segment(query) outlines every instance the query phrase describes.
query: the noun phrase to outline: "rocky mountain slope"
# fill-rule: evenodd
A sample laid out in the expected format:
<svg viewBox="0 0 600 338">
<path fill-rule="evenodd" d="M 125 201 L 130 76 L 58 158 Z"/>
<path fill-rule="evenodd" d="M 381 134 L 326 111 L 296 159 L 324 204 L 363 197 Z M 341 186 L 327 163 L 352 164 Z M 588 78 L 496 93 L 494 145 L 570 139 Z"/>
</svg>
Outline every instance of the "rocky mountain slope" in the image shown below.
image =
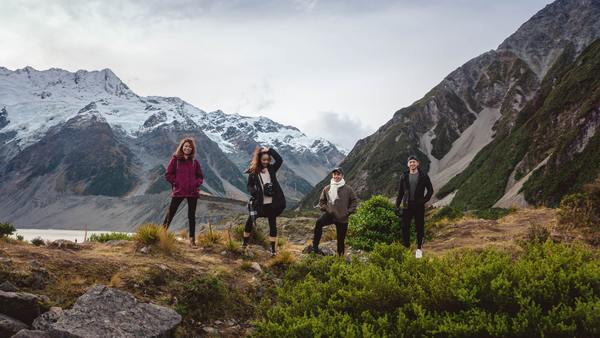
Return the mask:
<svg viewBox="0 0 600 338">
<path fill-rule="evenodd" d="M 12 71 L 0 66 L 0 195 L 0 217 L 23 226 L 29 226 L 50 215 L 39 212 L 36 219 L 13 216 L 33 213 L 41 207 L 55 215 L 65 209 L 59 208 L 53 212 L 47 206 L 60 201 L 64 205 L 70 197 L 87 196 L 79 201 L 92 211 L 98 199 L 115 198 L 136 198 L 135 205 L 153 205 L 151 194 L 167 192 L 170 188 L 163 178 L 165 167 L 179 140 L 185 136 L 193 136 L 197 142 L 199 159 L 206 175 L 204 191 L 210 195 L 239 199 L 246 199 L 246 178 L 243 173 L 256 146 L 263 145 L 274 147 L 280 151 L 286 161 L 279 177 L 290 201 L 297 201 L 333 167 L 344 158 L 344 152 L 328 141 L 308 137 L 295 127 L 285 126 L 263 117 L 247 117 L 216 112 L 205 112 L 178 98 L 153 96 L 143 97 L 136 94 L 110 70 L 70 72 L 58 69 L 39 71 L 29 67 Z"/>
<path fill-rule="evenodd" d="M 405 169 L 406 158 L 413 153 L 420 158 L 423 169 L 429 173 L 437 193 L 438 204 L 450 204 L 463 208 L 541 204 L 556 205 L 562 195 L 574 191 L 597 176 L 600 166 L 596 165 L 596 129 L 600 108 L 597 63 L 597 40 L 600 36 L 600 1 L 580 0 L 558 0 L 542 9 L 497 48 L 472 59 L 451 73 L 419 101 L 396 112 L 392 119 L 367 138 L 360 140 L 341 165 L 347 172 L 347 180 L 363 198 L 375 193 L 395 194 L 400 173 Z M 302 205 L 308 207 L 315 203 L 319 191 L 327 182 L 323 181 L 303 200 Z"/>
</svg>

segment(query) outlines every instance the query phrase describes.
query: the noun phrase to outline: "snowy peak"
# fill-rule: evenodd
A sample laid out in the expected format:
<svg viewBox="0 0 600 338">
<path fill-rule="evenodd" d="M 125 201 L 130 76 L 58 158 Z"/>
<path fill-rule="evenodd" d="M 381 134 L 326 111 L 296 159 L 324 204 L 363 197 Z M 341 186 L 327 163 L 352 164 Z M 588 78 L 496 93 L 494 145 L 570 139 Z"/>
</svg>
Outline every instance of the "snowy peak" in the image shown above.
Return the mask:
<svg viewBox="0 0 600 338">
<path fill-rule="evenodd" d="M 4 67 L 0 68 L 0 102 L 9 103 L 17 98 L 32 100 L 50 100 L 54 99 L 113 96 L 131 98 L 138 96 L 109 69 L 105 69 L 98 71 L 92 71 L 80 70 L 74 73 L 58 68 L 53 68 L 46 70 L 40 71 L 28 66 L 24 68 L 11 71 Z"/>
</svg>

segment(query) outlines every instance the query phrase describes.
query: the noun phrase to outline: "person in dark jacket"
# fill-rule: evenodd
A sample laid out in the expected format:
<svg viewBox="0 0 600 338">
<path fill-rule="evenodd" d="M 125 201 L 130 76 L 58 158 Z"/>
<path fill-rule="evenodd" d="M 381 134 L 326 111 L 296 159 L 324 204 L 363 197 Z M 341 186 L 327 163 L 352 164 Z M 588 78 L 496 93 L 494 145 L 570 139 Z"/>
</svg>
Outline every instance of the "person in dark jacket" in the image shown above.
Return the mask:
<svg viewBox="0 0 600 338">
<path fill-rule="evenodd" d="M 336 168 L 332 170 L 332 178 L 330 182 L 322 191 L 319 201 L 319 207 L 323 213 L 315 223 L 312 251 L 318 254 L 323 254 L 319 248 L 319 244 L 322 234 L 323 227 L 327 225 L 335 224 L 336 228 L 337 246 L 337 251 L 339 256 L 343 256 L 345 249 L 345 238 L 348 228 L 348 217 L 357 211 L 357 198 L 355 193 L 352 188 L 345 183 L 342 168 Z"/>
<path fill-rule="evenodd" d="M 200 195 L 199 188 L 203 183 L 204 177 L 202 169 L 199 163 L 195 158 L 196 150 L 195 141 L 191 138 L 184 138 L 179 144 L 167 167 L 165 177 L 172 187 L 172 196 L 169 208 L 164 220 L 163 226 L 168 229 L 172 220 L 176 213 L 178 208 L 183 200 L 187 200 L 190 245 L 195 247 L 195 217 L 197 202 Z"/>
<path fill-rule="evenodd" d="M 282 213 L 286 206 L 285 196 L 276 176 L 277 172 L 283 164 L 283 159 L 273 148 L 257 147 L 253 154 L 251 163 L 247 173 L 249 173 L 247 187 L 251 198 L 250 202 L 258 217 L 264 217 L 268 218 L 269 230 L 270 249 L 272 256 L 276 255 L 277 226 L 276 222 L 276 218 Z M 243 248 L 247 247 L 254 223 L 254 218 L 249 216 L 244 229 Z M 274 163 L 271 162 L 273 158 Z"/>
<path fill-rule="evenodd" d="M 424 223 L 425 205 L 431 198 L 434 191 L 429 176 L 419 169 L 419 162 L 416 156 L 410 156 L 408 159 L 408 171 L 403 173 L 400 180 L 398 195 L 396 201 L 396 211 L 401 220 L 404 246 L 409 248 L 410 242 L 410 225 L 414 217 L 415 221 L 417 237 L 417 249 L 415 253 L 415 258 L 422 258 L 423 253 L 422 249 L 424 234 Z"/>
</svg>

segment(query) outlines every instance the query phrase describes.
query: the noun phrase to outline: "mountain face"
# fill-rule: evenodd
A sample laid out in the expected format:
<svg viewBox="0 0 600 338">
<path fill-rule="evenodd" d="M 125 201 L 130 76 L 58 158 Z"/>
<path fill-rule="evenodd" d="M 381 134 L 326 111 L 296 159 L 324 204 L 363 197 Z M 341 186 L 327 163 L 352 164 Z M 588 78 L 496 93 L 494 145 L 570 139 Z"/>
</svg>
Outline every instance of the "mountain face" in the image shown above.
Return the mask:
<svg viewBox="0 0 600 338">
<path fill-rule="evenodd" d="M 364 199 L 375 193 L 395 195 L 400 173 L 406 169 L 406 159 L 412 153 L 419 157 L 422 169 L 430 173 L 438 205 L 450 204 L 462 208 L 485 208 L 495 206 L 555 205 L 565 193 L 576 191 L 600 173 L 597 126 L 600 112 L 598 58 L 597 52 L 600 33 L 600 0 L 559 0 L 547 6 L 524 24 L 495 50 L 487 52 L 469 61 L 451 73 L 419 101 L 396 112 L 392 119 L 367 138 L 360 140 L 341 164 L 345 171 L 347 180 Z M 315 203 L 320 190 L 328 182 L 324 179 L 302 202 L 302 206 L 309 207 Z"/>
<path fill-rule="evenodd" d="M 153 96 L 143 97 L 136 94 L 110 70 L 69 72 L 61 69 L 38 71 L 30 67 L 13 71 L 0 67 L 0 209 L 0 216 L 9 221 L 12 214 L 19 213 L 13 208 L 35 208 L 71 196 L 101 196 L 119 198 L 136 198 L 169 191 L 170 187 L 164 180 L 165 168 L 180 139 L 187 135 L 196 139 L 198 157 L 206 175 L 204 190 L 211 195 L 241 199 L 246 199 L 246 179 L 244 172 L 250 160 L 250 155 L 257 145 L 277 148 L 283 156 L 285 163 L 280 173 L 280 180 L 288 198 L 292 201 L 299 201 L 327 172 L 344 158 L 344 152 L 325 139 L 315 139 L 308 137 L 296 128 L 282 125 L 263 117 L 257 118 L 226 114 L 220 111 L 205 112 L 178 98 Z M 37 201 L 38 205 L 30 204 L 31 199 Z"/>
</svg>

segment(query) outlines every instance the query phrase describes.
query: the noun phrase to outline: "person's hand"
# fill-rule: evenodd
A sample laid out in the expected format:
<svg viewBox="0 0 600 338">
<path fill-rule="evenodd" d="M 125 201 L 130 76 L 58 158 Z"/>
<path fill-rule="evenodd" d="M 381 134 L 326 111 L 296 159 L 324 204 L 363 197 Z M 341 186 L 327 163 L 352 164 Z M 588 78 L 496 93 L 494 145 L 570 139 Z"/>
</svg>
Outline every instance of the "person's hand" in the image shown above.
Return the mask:
<svg viewBox="0 0 600 338">
<path fill-rule="evenodd" d="M 268 147 L 262 147 L 261 151 L 263 152 L 267 152 L 271 149 Z"/>
</svg>

